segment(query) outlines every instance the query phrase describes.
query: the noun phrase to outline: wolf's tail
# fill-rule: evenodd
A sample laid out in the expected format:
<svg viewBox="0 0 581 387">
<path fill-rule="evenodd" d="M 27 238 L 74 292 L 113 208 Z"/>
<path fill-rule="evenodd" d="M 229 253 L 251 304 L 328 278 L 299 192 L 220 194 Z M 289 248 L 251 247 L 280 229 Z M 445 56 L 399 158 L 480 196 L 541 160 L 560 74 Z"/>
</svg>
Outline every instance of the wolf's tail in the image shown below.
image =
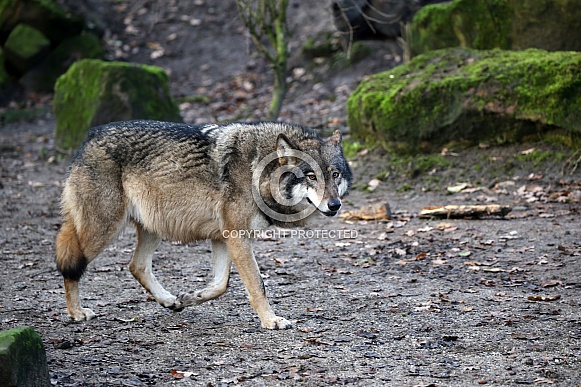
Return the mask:
<svg viewBox="0 0 581 387">
<path fill-rule="evenodd" d="M 67 216 L 56 238 L 56 264 L 59 271 L 65 279 L 75 280 L 79 280 L 83 274 L 88 264 L 88 260 L 82 250 L 77 231 L 73 221 L 70 216 Z"/>
</svg>

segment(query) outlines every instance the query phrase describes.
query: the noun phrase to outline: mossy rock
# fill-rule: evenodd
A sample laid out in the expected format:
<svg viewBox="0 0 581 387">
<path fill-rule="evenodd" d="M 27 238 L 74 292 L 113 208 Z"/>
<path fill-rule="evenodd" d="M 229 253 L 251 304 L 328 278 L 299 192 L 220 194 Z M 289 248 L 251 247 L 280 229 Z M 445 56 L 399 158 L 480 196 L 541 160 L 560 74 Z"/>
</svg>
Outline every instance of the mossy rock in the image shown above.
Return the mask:
<svg viewBox="0 0 581 387">
<path fill-rule="evenodd" d="M 430 5 L 423 8 L 414 16 L 408 34 L 409 49 L 412 57 L 431 50 L 452 47 L 462 47 L 480 49 L 491 49 L 496 48 L 521 50 L 528 48 L 538 48 L 550 51 L 567 50 L 581 51 L 581 5 L 578 1 L 564 0 L 455 0 L 448 3 Z"/>
<path fill-rule="evenodd" d="M 0 0 L 0 36 L 9 33 L 18 23 L 24 23 L 33 27 L 42 32 L 54 45 L 75 35 L 80 34 L 82 30 L 86 28 L 85 23 L 80 19 L 69 14 L 55 2 L 51 0 Z"/>
<path fill-rule="evenodd" d="M 481 51 L 457 48 L 433 51 L 416 57 L 407 64 L 370 77 L 360 83 L 348 100 L 348 122 L 353 136 L 369 145 L 378 144 L 397 153 L 412 153 L 420 151 L 436 151 L 447 145 L 472 145 L 483 141 L 508 143 L 530 138 L 540 139 L 549 132 L 558 133 L 567 142 L 574 143 L 581 134 L 581 52 L 550 52 L 534 49 L 518 52 L 498 50 Z"/>
<path fill-rule="evenodd" d="M 40 335 L 31 327 L 21 327 L 0 332 L 0 386 L 13 387 L 31 387 L 50 386 L 50 381 L 48 369 L 46 361 L 46 353 Z"/>
<path fill-rule="evenodd" d="M 577 0 L 509 0 L 514 10 L 511 33 L 512 49 L 519 50 L 530 48 L 538 48 L 550 51 L 581 51 L 581 2 Z"/>
<path fill-rule="evenodd" d="M 38 63 L 42 58 L 50 49 L 50 42 L 42 32 L 26 24 L 21 23 L 14 28 L 7 39 L 4 46 L 6 53 L 6 59 L 21 75 Z"/>
<path fill-rule="evenodd" d="M 25 74 L 19 81 L 26 91 L 43 92 L 53 92 L 55 83 L 59 76 L 65 73 L 72 63 L 81 59 L 102 59 L 105 55 L 98 37 L 91 33 L 85 33 L 65 40 L 53 50 L 37 65 Z"/>
<path fill-rule="evenodd" d="M 56 133 L 55 140 L 58 146 L 64 149 L 73 149 L 78 147 L 86 137 L 87 130 L 91 127 L 114 121 L 137 119 L 149 119 L 182 122 L 178 107 L 170 94 L 165 71 L 160 67 L 119 62 L 108 62 L 92 59 L 84 59 L 73 64 L 69 70 L 56 81 L 53 105 L 56 117 Z"/>
</svg>

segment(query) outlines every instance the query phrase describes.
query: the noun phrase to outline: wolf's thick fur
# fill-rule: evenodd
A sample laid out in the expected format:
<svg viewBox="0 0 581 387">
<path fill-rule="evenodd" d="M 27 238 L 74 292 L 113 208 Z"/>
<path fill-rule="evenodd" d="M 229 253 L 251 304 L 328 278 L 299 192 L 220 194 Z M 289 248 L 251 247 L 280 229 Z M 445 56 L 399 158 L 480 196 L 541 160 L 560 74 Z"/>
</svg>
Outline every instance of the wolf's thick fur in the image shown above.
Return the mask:
<svg viewBox="0 0 581 387">
<path fill-rule="evenodd" d="M 291 326 L 290 322 L 274 314 L 268 302 L 249 238 L 225 238 L 225 232 L 235 230 L 254 230 L 272 225 L 294 227 L 303 225 L 308 218 L 288 220 L 285 216 L 312 205 L 327 216 L 335 216 L 341 204 L 340 198 L 347 193 L 351 184 L 351 173 L 342 153 L 340 133 L 336 132 L 329 140 L 323 141 L 313 132 L 297 125 L 278 123 L 236 123 L 224 125 L 194 125 L 149 121 L 129 121 L 109 124 L 91 129 L 88 138 L 73 160 L 62 196 L 63 223 L 56 240 L 56 264 L 64 278 L 68 313 L 74 320 L 85 320 L 96 316 L 91 310 L 80 306 L 78 283 L 87 266 L 121 231 L 129 221 L 136 226 L 138 243 L 129 265 L 131 273 L 162 306 L 176 310 L 219 297 L 227 288 L 231 263 L 235 264 L 263 326 L 272 329 L 283 329 Z M 215 276 L 207 288 L 175 297 L 163 288 L 152 273 L 152 255 L 162 239 L 186 242 L 211 239 Z M 275 218 L 264 212 L 253 198 L 253 189 L 257 190 L 268 207 L 284 215 Z M 276 160 L 265 165 L 259 181 L 253 181 L 253 175 L 263 159 L 274 152 Z M 300 172 L 281 174 L 274 184 L 269 178 L 283 165 L 290 165 Z M 293 154 L 293 149 L 309 156 L 323 172 L 315 176 L 313 166 Z M 292 199 L 290 205 L 281 205 L 272 193 L 278 187 L 285 199 Z"/>
</svg>

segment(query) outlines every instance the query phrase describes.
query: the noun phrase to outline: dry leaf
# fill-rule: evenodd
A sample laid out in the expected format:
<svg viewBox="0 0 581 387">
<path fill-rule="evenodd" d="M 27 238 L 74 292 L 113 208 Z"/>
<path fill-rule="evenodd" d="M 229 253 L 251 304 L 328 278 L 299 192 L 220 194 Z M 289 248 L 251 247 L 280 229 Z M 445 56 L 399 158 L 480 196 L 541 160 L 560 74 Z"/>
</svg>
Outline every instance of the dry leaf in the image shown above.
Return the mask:
<svg viewBox="0 0 581 387">
<path fill-rule="evenodd" d="M 560 280 L 551 280 L 547 281 L 543 281 L 540 286 L 545 288 L 550 287 L 559 286 L 557 285 L 562 285 L 562 281 Z"/>
<path fill-rule="evenodd" d="M 368 182 L 367 190 L 371 192 L 372 192 L 380 185 L 381 181 L 377 179 L 372 179 L 372 180 Z"/>
<path fill-rule="evenodd" d="M 466 183 L 462 183 L 454 186 L 448 186 L 447 188 L 447 192 L 452 193 L 457 193 L 463 190 L 468 187 L 468 184 Z"/>
</svg>

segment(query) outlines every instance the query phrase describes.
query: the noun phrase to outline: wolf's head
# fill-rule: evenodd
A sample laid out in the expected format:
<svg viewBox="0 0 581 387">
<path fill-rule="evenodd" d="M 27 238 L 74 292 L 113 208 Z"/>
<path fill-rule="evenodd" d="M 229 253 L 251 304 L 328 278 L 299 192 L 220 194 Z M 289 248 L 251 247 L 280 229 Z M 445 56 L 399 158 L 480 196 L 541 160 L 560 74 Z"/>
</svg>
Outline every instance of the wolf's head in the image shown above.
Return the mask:
<svg viewBox="0 0 581 387">
<path fill-rule="evenodd" d="M 352 175 L 349 167 L 343 155 L 341 133 L 337 130 L 327 141 L 308 140 L 295 144 L 282 133 L 277 137 L 277 150 L 279 164 L 288 166 L 288 172 L 281 176 L 280 184 L 286 199 L 299 203 L 306 201 L 327 217 L 336 215 L 342 204 L 341 200 L 349 191 L 352 180 Z"/>
<path fill-rule="evenodd" d="M 341 200 L 348 192 L 351 186 L 352 174 L 343 154 L 340 131 L 336 131 L 328 140 L 322 140 L 313 136 L 309 136 L 301 138 L 293 138 L 283 133 L 279 134 L 276 140 L 276 151 L 269 169 L 268 183 L 263 185 L 261 191 L 268 196 L 268 211 L 263 211 L 278 224 L 296 223 L 308 218 L 311 214 L 317 211 L 327 216 L 336 216 L 342 204 Z M 272 216 L 273 212 L 280 216 Z"/>
</svg>

